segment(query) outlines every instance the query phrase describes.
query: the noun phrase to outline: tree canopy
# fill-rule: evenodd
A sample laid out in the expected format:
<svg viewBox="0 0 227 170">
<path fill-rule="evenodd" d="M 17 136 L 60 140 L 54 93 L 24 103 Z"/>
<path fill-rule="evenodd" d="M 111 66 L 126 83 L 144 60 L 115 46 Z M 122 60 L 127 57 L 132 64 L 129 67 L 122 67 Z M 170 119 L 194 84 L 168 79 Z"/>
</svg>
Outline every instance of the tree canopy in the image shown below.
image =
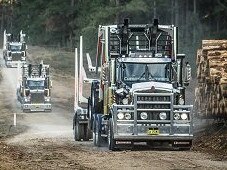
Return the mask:
<svg viewBox="0 0 227 170">
<path fill-rule="evenodd" d="M 29 42 L 38 45 L 54 45 L 72 48 L 77 45 L 80 35 L 83 35 L 85 40 L 86 49 L 96 51 L 97 31 L 98 25 L 112 24 L 121 23 L 124 18 L 129 18 L 131 23 L 152 23 L 154 18 L 158 18 L 160 24 L 173 24 L 179 27 L 179 36 L 180 44 L 179 51 L 185 53 L 190 56 L 194 56 L 195 50 L 200 45 L 201 39 L 226 39 L 227 30 L 227 23 L 226 19 L 227 13 L 227 0 L 205 0 L 207 1 L 201 0 L 55 0 L 51 1 L 41 0 L 0 0 L 0 13 L 1 33 L 5 29 L 10 31 L 17 32 L 22 29 L 29 35 Z"/>
</svg>

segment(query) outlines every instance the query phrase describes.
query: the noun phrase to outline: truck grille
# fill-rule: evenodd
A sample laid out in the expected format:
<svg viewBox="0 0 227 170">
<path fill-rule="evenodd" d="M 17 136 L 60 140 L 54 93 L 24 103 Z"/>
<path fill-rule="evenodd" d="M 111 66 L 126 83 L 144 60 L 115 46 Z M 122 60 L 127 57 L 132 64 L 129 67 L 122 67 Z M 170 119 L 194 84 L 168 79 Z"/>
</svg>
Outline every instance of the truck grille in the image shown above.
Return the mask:
<svg viewBox="0 0 227 170">
<path fill-rule="evenodd" d="M 20 61 L 21 59 L 21 53 L 12 53 L 12 61 Z"/>
<path fill-rule="evenodd" d="M 139 115 L 143 112 L 146 112 L 148 116 L 147 120 L 160 120 L 159 115 L 161 112 L 165 112 L 167 115 L 167 119 L 165 120 L 170 120 L 170 114 L 172 106 L 172 93 L 136 93 L 135 96 L 135 105 L 137 109 L 136 111 L 137 113 L 137 120 L 141 120 L 141 116 Z"/>
<path fill-rule="evenodd" d="M 31 93 L 31 103 L 44 103 L 44 93 Z"/>
</svg>

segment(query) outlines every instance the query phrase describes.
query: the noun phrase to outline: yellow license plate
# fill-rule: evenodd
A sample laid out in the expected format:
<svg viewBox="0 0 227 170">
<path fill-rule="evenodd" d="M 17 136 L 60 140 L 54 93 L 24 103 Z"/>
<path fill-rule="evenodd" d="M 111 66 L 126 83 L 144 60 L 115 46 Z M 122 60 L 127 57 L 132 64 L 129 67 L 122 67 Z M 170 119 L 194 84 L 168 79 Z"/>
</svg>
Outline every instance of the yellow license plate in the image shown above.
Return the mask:
<svg viewBox="0 0 227 170">
<path fill-rule="evenodd" d="M 159 135 L 159 130 L 148 130 L 147 133 L 149 135 Z"/>
</svg>

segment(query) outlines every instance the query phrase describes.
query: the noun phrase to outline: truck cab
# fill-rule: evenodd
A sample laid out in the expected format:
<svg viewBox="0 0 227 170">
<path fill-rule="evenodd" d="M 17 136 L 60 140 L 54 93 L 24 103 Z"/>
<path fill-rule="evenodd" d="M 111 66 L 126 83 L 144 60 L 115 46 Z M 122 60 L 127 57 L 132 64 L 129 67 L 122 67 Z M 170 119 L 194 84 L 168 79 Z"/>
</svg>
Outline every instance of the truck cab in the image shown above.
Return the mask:
<svg viewBox="0 0 227 170">
<path fill-rule="evenodd" d="M 3 55 L 5 62 L 6 66 L 9 67 L 17 67 L 18 65 L 18 63 L 23 64 L 27 63 L 26 62 L 26 55 L 27 46 L 24 40 L 25 33 L 24 35 L 21 30 L 20 35 L 20 39 L 18 40 L 13 39 L 12 35 L 10 34 L 6 34 L 6 31 L 4 31 Z"/>
<path fill-rule="evenodd" d="M 22 79 L 19 84 L 17 90 L 17 98 L 20 103 L 21 103 L 21 107 L 24 112 L 51 111 L 52 108 L 51 103 L 51 92 L 52 84 L 49 75 L 49 67 L 50 66 L 41 64 L 39 65 L 34 65 L 28 64 L 30 65 L 23 65 L 22 70 L 22 74 L 23 73 Z"/>
</svg>

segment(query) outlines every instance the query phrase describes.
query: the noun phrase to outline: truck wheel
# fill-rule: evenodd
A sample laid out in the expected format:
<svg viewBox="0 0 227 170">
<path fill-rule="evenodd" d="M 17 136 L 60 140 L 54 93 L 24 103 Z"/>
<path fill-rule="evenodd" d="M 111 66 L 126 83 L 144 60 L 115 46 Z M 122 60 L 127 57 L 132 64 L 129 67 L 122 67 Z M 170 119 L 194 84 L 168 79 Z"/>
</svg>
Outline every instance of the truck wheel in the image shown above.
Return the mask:
<svg viewBox="0 0 227 170">
<path fill-rule="evenodd" d="M 19 92 L 17 90 L 16 94 L 17 98 L 17 101 L 19 101 L 19 94 L 18 96 Z"/>
<path fill-rule="evenodd" d="M 91 106 L 91 100 L 89 97 L 88 101 L 88 105 L 87 109 L 88 115 L 88 129 L 91 131 L 93 128 L 93 118 Z"/>
<path fill-rule="evenodd" d="M 22 112 L 25 113 L 29 113 L 29 110 L 27 109 L 22 109 Z"/>
<path fill-rule="evenodd" d="M 100 114 L 97 114 L 97 115 L 93 122 L 94 122 L 93 138 L 93 142 L 95 146 L 100 147 L 102 144 L 101 128 L 101 120 L 102 118 Z"/>
<path fill-rule="evenodd" d="M 113 126 L 112 119 L 109 120 L 108 136 L 108 146 L 109 150 L 115 151 L 116 150 L 116 146 L 113 133 Z"/>
<path fill-rule="evenodd" d="M 49 113 L 53 111 L 50 109 L 45 109 L 44 112 L 45 112 Z"/>
<path fill-rule="evenodd" d="M 84 124 L 83 126 L 84 130 L 84 134 L 83 139 L 85 141 L 89 141 L 89 138 L 90 140 L 92 136 L 91 131 L 88 126 L 88 124 Z"/>
<path fill-rule="evenodd" d="M 75 141 L 81 141 L 81 138 L 82 140 L 84 130 L 83 125 L 79 124 L 80 123 L 76 121 L 75 123 L 74 130 L 74 137 Z"/>
</svg>

